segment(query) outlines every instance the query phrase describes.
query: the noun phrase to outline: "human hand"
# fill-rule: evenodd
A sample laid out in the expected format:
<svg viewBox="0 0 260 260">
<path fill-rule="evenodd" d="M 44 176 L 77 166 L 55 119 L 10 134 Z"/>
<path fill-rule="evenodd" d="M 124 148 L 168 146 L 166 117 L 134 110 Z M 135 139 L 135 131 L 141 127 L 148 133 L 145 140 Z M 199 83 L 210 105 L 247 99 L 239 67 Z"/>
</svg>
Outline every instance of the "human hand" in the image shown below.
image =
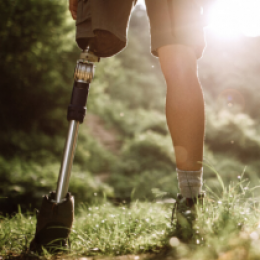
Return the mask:
<svg viewBox="0 0 260 260">
<path fill-rule="evenodd" d="M 77 12 L 78 0 L 69 0 L 69 9 L 71 13 L 73 19 L 76 20 L 77 18 Z"/>
</svg>

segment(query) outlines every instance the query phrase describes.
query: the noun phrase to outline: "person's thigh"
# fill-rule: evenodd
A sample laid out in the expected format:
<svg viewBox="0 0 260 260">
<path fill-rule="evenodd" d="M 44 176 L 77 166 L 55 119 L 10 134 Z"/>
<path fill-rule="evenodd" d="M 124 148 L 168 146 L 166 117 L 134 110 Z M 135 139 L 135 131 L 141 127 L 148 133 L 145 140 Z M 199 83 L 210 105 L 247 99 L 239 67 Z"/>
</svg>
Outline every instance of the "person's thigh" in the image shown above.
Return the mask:
<svg viewBox="0 0 260 260">
<path fill-rule="evenodd" d="M 95 54 L 101 57 L 107 57 L 116 54 L 126 46 L 128 25 L 131 11 L 135 1 L 136 0 L 79 0 L 77 15 L 77 23 L 76 21 L 77 28 L 76 39 L 80 47 L 84 48 L 87 44 Z"/>
<path fill-rule="evenodd" d="M 158 48 L 169 45 L 183 45 L 191 47 L 194 51 L 197 58 L 201 57 L 205 47 L 204 30 L 205 25 L 202 13 L 202 7 L 197 4 L 195 0 L 146 0 L 147 12 L 149 17 L 151 30 L 151 47 L 152 53 L 156 56 L 158 56 Z"/>
</svg>

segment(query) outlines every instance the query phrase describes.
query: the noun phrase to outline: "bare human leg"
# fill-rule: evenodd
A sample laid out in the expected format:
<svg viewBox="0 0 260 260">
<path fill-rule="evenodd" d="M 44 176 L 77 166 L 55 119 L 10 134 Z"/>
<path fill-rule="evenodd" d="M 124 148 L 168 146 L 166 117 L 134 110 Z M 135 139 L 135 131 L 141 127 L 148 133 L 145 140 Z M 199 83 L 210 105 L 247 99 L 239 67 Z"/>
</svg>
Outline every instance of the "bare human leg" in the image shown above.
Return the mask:
<svg viewBox="0 0 260 260">
<path fill-rule="evenodd" d="M 203 93 L 197 77 L 197 58 L 192 48 L 184 45 L 168 45 L 162 47 L 158 50 L 161 68 L 167 83 L 166 110 L 166 115 L 168 127 L 171 134 L 175 152 L 179 184 L 179 188 L 180 186 L 185 186 L 185 181 L 189 187 L 194 186 L 196 197 L 201 190 L 202 184 L 202 168 L 203 152 L 204 130 L 205 122 Z M 192 193 L 187 195 L 187 190 L 182 195 L 190 197 L 193 196 Z M 179 183 L 183 181 L 183 185 Z"/>
<path fill-rule="evenodd" d="M 180 45 L 167 45 L 158 49 L 162 71 L 166 80 L 167 85 L 166 108 L 166 114 L 167 122 L 172 139 L 175 151 L 177 168 L 181 170 L 190 171 L 195 171 L 200 170 L 202 166 L 203 152 L 204 128 L 205 123 L 204 108 L 204 103 L 202 91 L 197 75 L 197 60 L 192 48 Z"/>
</svg>

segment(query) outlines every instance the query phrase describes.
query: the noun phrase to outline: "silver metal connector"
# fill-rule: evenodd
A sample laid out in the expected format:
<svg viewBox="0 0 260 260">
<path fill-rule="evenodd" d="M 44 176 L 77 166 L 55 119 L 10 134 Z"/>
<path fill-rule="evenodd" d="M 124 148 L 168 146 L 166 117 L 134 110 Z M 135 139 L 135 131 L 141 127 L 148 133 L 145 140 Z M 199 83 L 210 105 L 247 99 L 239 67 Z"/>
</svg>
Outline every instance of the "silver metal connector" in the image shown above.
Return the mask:
<svg viewBox="0 0 260 260">
<path fill-rule="evenodd" d="M 77 67 L 76 65 L 74 76 L 74 80 L 77 82 L 87 83 L 91 83 L 94 76 L 94 67 L 93 63 L 88 63 L 81 61 L 83 60 L 78 60 L 77 63 Z"/>
<path fill-rule="evenodd" d="M 96 56 L 91 52 L 88 52 L 88 49 L 87 49 L 80 54 L 80 58 L 77 62 L 77 63 L 74 74 L 74 80 L 78 82 L 87 83 L 91 83 L 92 80 L 94 76 L 94 66 L 93 62 L 99 62 L 100 58 Z"/>
</svg>

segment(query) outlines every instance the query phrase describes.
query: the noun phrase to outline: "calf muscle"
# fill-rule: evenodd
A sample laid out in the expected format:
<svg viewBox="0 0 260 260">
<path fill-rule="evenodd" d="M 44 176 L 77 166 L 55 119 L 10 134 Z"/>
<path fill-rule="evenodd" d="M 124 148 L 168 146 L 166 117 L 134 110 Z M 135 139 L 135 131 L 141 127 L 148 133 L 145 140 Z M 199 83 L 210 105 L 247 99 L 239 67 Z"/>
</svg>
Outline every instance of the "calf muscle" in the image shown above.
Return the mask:
<svg viewBox="0 0 260 260">
<path fill-rule="evenodd" d="M 181 170 L 192 171 L 198 170 L 202 167 L 201 163 L 203 159 L 203 147 L 205 119 L 204 112 L 204 103 L 202 91 L 197 75 L 197 62 L 195 54 L 190 47 L 179 45 L 170 45 L 162 47 L 158 50 L 162 71 L 165 77 L 167 85 L 166 108 L 166 115 L 168 127 L 171 134 L 175 152 L 177 168 Z"/>
</svg>

